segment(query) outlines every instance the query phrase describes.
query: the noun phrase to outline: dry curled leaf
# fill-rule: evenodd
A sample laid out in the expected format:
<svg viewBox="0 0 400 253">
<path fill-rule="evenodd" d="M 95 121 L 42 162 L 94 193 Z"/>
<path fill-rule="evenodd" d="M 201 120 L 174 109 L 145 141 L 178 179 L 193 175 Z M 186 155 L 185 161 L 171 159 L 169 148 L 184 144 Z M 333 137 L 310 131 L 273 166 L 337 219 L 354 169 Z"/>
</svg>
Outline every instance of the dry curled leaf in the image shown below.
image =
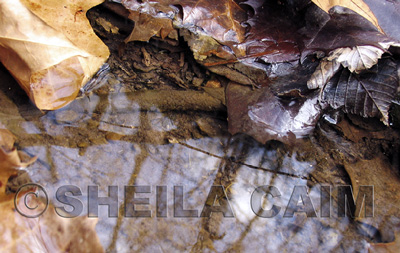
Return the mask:
<svg viewBox="0 0 400 253">
<path fill-rule="evenodd" d="M 335 61 L 322 60 L 311 77 L 307 82 L 307 87 L 310 89 L 315 89 L 324 87 L 324 86 L 336 73 L 340 68 L 340 63 L 339 63 Z"/>
<path fill-rule="evenodd" d="M 80 87 L 85 84 L 106 60 L 109 54 L 108 49 L 94 33 L 85 15 L 88 9 L 102 2 L 102 0 L 83 1 L 79 0 L 70 1 L 26 0 L 7 1 L 0 0 L 0 59 L 4 66 L 9 70 L 39 109 L 50 110 L 60 108 L 73 100 L 78 93 Z"/>
</svg>

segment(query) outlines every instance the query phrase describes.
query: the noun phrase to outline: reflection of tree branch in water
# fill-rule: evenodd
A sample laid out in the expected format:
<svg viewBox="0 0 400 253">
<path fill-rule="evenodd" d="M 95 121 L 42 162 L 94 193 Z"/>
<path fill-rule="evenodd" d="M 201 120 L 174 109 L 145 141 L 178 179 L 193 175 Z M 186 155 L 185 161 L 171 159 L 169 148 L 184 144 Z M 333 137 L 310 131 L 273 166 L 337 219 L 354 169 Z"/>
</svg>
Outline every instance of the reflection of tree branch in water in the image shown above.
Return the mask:
<svg viewBox="0 0 400 253">
<path fill-rule="evenodd" d="M 248 164 L 244 162 L 238 161 L 232 161 L 231 156 L 230 157 L 226 156 L 219 156 L 195 147 L 187 144 L 183 142 L 174 140 L 174 142 L 176 142 L 186 147 L 208 155 L 219 159 L 228 161 L 239 165 L 243 165 L 253 169 L 260 170 L 286 176 L 303 179 L 306 180 L 310 180 L 312 179 L 308 176 L 303 176 L 289 173 L 270 169 L 262 167 L 263 166 L 256 166 Z"/>
<path fill-rule="evenodd" d="M 129 193 L 125 195 L 125 202 L 124 202 L 122 202 L 119 208 L 119 212 L 117 220 L 117 222 L 114 228 L 112 237 L 112 241 L 107 250 L 108 252 L 115 251 L 116 251 L 117 242 L 119 233 L 122 225 L 124 221 L 125 213 L 125 203 L 130 200 L 134 197 L 133 194 L 135 193 L 129 192 L 132 194 L 129 194 Z M 131 174 L 131 176 L 129 180 L 127 185 L 134 186 L 132 185 L 137 185 L 135 182 L 142 168 L 142 166 L 149 154 L 145 146 L 146 145 L 142 143 L 138 145 L 140 145 L 141 149 L 135 160 L 135 167 Z M 141 123 L 139 128 L 144 128 L 145 129 L 147 128 L 149 123 L 147 117 L 144 117 L 144 119 Z M 141 114 L 146 114 L 142 112 Z"/>
<path fill-rule="evenodd" d="M 283 173 L 277 170 L 263 169 L 262 165 L 266 156 L 267 149 L 266 148 L 257 166 L 246 164 L 245 162 L 251 154 L 251 145 L 241 145 L 241 142 L 236 142 L 235 138 L 230 138 L 229 142 L 224 147 L 224 156 L 219 156 L 181 142 L 177 141 L 176 142 L 182 145 L 195 150 L 220 159 L 220 162 L 218 172 L 220 175 L 215 178 L 212 185 L 220 185 L 224 186 L 228 198 L 230 194 L 231 196 L 229 188 L 234 184 L 237 173 L 241 166 L 246 166 L 252 169 L 260 169 L 264 171 L 273 173 L 272 178 L 267 184 L 274 185 L 274 180 L 277 175 L 281 175 L 299 178 L 308 179 L 300 176 L 287 173 Z M 223 218 L 221 214 L 217 215 L 215 214 L 208 218 L 202 218 L 202 228 L 199 232 L 196 242 L 191 250 L 191 252 L 203 251 L 205 249 L 215 250 L 213 244 L 215 240 L 221 240 L 230 233 L 229 231 L 222 234 L 217 234 L 224 218 Z M 246 237 L 252 226 L 260 217 L 256 216 L 250 220 L 248 224 L 242 224 L 244 229 L 240 236 L 232 245 L 228 251 L 240 251 L 242 242 Z M 266 182 L 262 182 L 262 184 L 266 184 Z"/>
</svg>

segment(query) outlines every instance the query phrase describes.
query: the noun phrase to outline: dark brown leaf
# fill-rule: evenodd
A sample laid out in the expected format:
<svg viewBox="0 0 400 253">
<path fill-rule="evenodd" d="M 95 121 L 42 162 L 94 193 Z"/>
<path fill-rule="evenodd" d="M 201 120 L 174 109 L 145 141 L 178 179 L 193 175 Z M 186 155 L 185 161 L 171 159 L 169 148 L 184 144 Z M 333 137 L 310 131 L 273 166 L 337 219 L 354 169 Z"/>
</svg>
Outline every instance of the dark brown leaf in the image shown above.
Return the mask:
<svg viewBox="0 0 400 253">
<path fill-rule="evenodd" d="M 371 11 L 368 5 L 362 0 L 349 0 L 345 1 L 341 0 L 311 0 L 322 9 L 328 13 L 330 9 L 335 6 L 340 6 L 348 8 L 352 10 L 362 16 L 368 20 L 378 28 L 380 29 L 378 22 L 375 16 Z"/>
<path fill-rule="evenodd" d="M 246 37 L 246 41 L 236 47 L 245 49 L 245 54 L 241 55 L 236 52 L 237 56 L 245 56 L 249 58 L 260 60 L 267 63 L 282 62 L 297 60 L 299 57 L 298 39 L 296 31 L 301 23 L 297 22 L 297 16 L 292 15 L 287 7 L 274 1 L 263 1 L 249 0 L 240 4 L 247 5 L 253 8 L 254 14 L 251 18 L 246 21 L 250 26 L 250 29 Z"/>
<path fill-rule="evenodd" d="M 381 60 L 370 70 L 358 75 L 350 72 L 349 70 L 345 69 L 335 75 L 327 84 L 323 92 L 323 101 L 325 101 L 332 107 L 336 109 L 341 108 L 346 112 L 359 115 L 365 117 L 379 117 L 386 124 L 388 124 L 388 111 L 391 103 L 395 96 L 398 85 L 397 66 L 393 60 L 387 58 Z"/>
<path fill-rule="evenodd" d="M 329 11 L 329 15 L 327 14 L 317 7 L 309 8 L 306 15 L 306 19 L 310 21 L 303 31 L 304 39 L 304 49 L 302 53 L 304 55 L 317 51 L 321 51 L 328 53 L 333 50 L 339 48 L 360 46 L 363 45 L 371 45 L 379 48 L 381 47 L 379 43 L 391 41 L 388 37 L 380 32 L 371 22 L 349 9 L 342 7 L 336 6 Z M 316 22 L 312 20 L 318 20 Z"/>
<path fill-rule="evenodd" d="M 321 112 L 321 109 L 318 103 L 318 96 L 314 95 L 308 99 L 304 98 L 299 98 L 286 101 L 277 97 L 270 91 L 268 87 L 263 87 L 254 91 L 250 87 L 239 85 L 234 83 L 230 83 L 227 88 L 227 101 L 229 130 L 230 134 L 245 133 L 250 135 L 258 141 L 264 143 L 270 140 L 277 140 L 288 143 L 293 143 L 296 138 L 303 137 L 312 132 Z"/>
<path fill-rule="evenodd" d="M 131 35 L 131 40 L 135 40 L 139 37 L 142 41 L 146 36 L 159 34 L 162 29 L 165 29 L 164 35 L 169 33 L 172 29 L 172 18 L 177 20 L 176 26 L 185 28 L 194 31 L 202 33 L 212 37 L 222 43 L 226 42 L 241 43 L 244 39 L 245 33 L 245 29 L 240 23 L 245 20 L 245 12 L 232 0 L 215 1 L 207 0 L 185 0 L 181 1 L 173 0 L 147 1 L 126 0 L 121 3 L 132 12 L 130 16 L 135 22 L 134 34 L 147 33 L 147 35 L 138 37 Z M 179 13 L 179 8 L 173 6 L 179 6 L 184 13 Z M 148 21 L 152 24 L 149 27 Z"/>
<path fill-rule="evenodd" d="M 363 0 L 369 7 L 374 14 L 378 21 L 379 25 L 385 33 L 387 35 L 395 40 L 400 41 L 400 26 L 397 24 L 400 24 L 400 2 L 391 0 Z"/>
<path fill-rule="evenodd" d="M 126 38 L 125 42 L 136 41 L 149 41 L 152 36 L 157 36 L 163 38 L 167 37 L 174 29 L 172 25 L 172 20 L 168 18 L 155 18 L 148 14 L 144 13 L 140 13 L 136 11 L 131 11 L 129 18 L 135 22 L 135 26 L 130 35 Z"/>
</svg>

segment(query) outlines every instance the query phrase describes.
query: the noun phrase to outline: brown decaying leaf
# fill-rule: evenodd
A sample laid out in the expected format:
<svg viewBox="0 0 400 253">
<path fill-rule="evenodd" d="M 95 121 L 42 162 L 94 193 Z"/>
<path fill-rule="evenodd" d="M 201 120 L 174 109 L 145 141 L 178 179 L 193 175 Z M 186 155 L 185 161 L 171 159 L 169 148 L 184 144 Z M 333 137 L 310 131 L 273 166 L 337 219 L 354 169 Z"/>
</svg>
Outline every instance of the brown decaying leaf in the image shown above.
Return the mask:
<svg viewBox="0 0 400 253">
<path fill-rule="evenodd" d="M 383 31 L 382 30 L 379 25 L 378 21 L 374 14 L 370 9 L 369 7 L 364 1 L 360 0 L 312 0 L 315 4 L 328 13 L 331 8 L 335 6 L 340 6 L 348 8 L 352 10 L 368 20 L 381 31 Z"/>
<path fill-rule="evenodd" d="M 335 109 L 341 108 L 346 112 L 356 114 L 365 117 L 379 117 L 387 126 L 389 122 L 388 115 L 388 111 L 397 90 L 398 85 L 397 66 L 395 62 L 389 58 L 380 60 L 371 70 L 366 71 L 359 75 L 350 72 L 349 70 L 345 69 L 338 73 L 327 83 L 323 92 L 323 100 L 330 104 L 329 105 Z"/>
<path fill-rule="evenodd" d="M 0 252 L 104 252 L 96 233 L 95 228 L 97 220 L 85 217 L 67 218 L 63 218 L 56 213 L 54 208 L 51 204 L 46 211 L 40 216 L 36 218 L 28 218 L 15 211 L 14 195 L 6 195 L 5 190 L 8 179 L 17 174 L 18 168 L 27 166 L 35 161 L 36 157 L 27 159 L 27 161 L 22 162 L 23 153 L 17 151 L 14 147 L 15 136 L 6 129 L 0 129 L 0 215 L 2 218 L 0 225 Z M 16 201 L 19 210 L 28 215 L 35 215 L 40 211 L 45 209 L 45 203 L 39 199 L 27 197 L 27 192 L 20 192 Z M 32 210 L 25 206 L 25 202 L 31 207 L 37 207 Z M 32 189 L 28 191 L 33 191 L 36 189 Z"/>
<path fill-rule="evenodd" d="M 395 239 L 393 242 L 385 243 L 370 243 L 368 247 L 368 252 L 375 253 L 396 253 L 399 251 L 400 247 L 400 232 L 399 232 L 395 234 Z"/>
<path fill-rule="evenodd" d="M 266 62 L 283 62 L 296 60 L 299 56 L 299 51 L 296 40 L 296 22 L 287 18 L 286 13 L 276 10 L 280 7 L 275 4 L 271 7 L 269 1 L 255 1 L 251 0 L 240 3 L 254 9 L 254 16 L 248 20 L 245 11 L 232 0 L 217 1 L 207 0 L 191 0 L 181 1 L 167 0 L 151 2 L 146 0 L 141 3 L 137 1 L 127 0 L 121 3 L 131 11 L 131 18 L 136 21 L 134 30 L 127 40 L 148 40 L 152 35 L 156 35 L 165 30 L 165 35 L 171 30 L 172 19 L 175 19 L 174 26 L 178 28 L 184 28 L 198 35 L 204 36 L 200 40 L 196 37 L 188 38 L 196 42 L 188 42 L 195 54 L 204 56 L 215 55 L 225 60 L 218 63 L 206 62 L 205 65 L 211 66 L 239 61 L 253 63 L 256 58 Z M 181 7 L 184 13 L 178 13 L 180 9 L 173 9 L 172 5 Z M 250 31 L 246 33 L 244 21 L 250 26 Z M 214 39 L 216 43 L 210 43 L 210 39 Z M 207 57 L 194 57 L 202 60 Z M 182 19 L 177 17 L 182 14 Z M 211 45 L 204 46 L 207 42 Z M 171 21 L 167 22 L 167 16 Z M 209 39 L 204 39 L 207 35 Z"/>
<path fill-rule="evenodd" d="M 360 186 L 373 186 L 374 192 L 374 217 L 365 217 L 364 206 L 362 210 L 357 210 L 355 211 L 361 215 L 356 219 L 360 222 L 373 226 L 384 234 L 385 240 L 390 240 L 392 237 L 391 233 L 392 233 L 400 228 L 399 220 L 400 202 L 400 178 L 396 172 L 396 168 L 392 166 L 386 157 L 382 155 L 378 155 L 370 160 L 360 160 L 354 163 L 347 163 L 344 165 L 346 172 L 350 175 L 354 198 L 358 197 Z"/>
<path fill-rule="evenodd" d="M 245 34 L 245 29 L 240 23 L 245 20 L 245 12 L 237 5 L 235 1 L 231 0 L 214 1 L 210 0 L 190 0 L 178 1 L 174 0 L 170 4 L 182 6 L 183 12 L 183 17 L 182 21 L 183 27 L 190 27 L 195 26 L 200 28 L 206 32 L 206 34 L 212 35 L 215 39 L 221 42 L 234 42 L 238 43 L 243 42 Z"/>
<path fill-rule="evenodd" d="M 294 143 L 296 139 L 306 136 L 313 131 L 316 123 L 322 110 L 318 103 L 318 93 L 308 99 L 300 98 L 288 101 L 284 101 L 275 96 L 267 87 L 263 87 L 257 90 L 253 90 L 249 87 L 236 84 L 231 82 L 228 86 L 226 92 L 227 100 L 229 131 L 231 134 L 242 133 L 248 134 L 260 142 L 264 143 L 270 140 L 278 140 L 287 143 Z"/>
<path fill-rule="evenodd" d="M 3 252 L 105 252 L 94 229 L 98 219 L 91 219 L 86 217 L 66 218 L 61 217 L 54 211 L 54 206 L 50 205 L 44 213 L 40 217 L 34 218 L 28 218 L 15 211 L 13 195 L 7 200 L 0 201 L 0 214 L 2 218 L 0 225 L 0 250 Z M 38 210 L 44 210 L 45 204 L 41 200 L 34 198 L 26 198 L 28 206 L 35 207 L 34 212 L 25 207 L 24 201 L 26 196 L 21 194 L 22 196 L 17 199 L 17 208 L 27 215 L 35 215 Z"/>
<path fill-rule="evenodd" d="M 102 2 L 102 0 L 85 1 L 81 0 L 66 1 L 32 0 L 8 1 L 0 0 L 0 59 L 4 66 L 9 70 L 39 109 L 50 110 L 60 108 L 74 99 L 78 93 L 80 87 L 87 82 L 106 60 L 109 54 L 108 49 L 94 33 L 85 15 L 88 9 Z"/>
<path fill-rule="evenodd" d="M 240 49 L 242 48 L 244 52 L 242 53 L 237 50 L 235 52 L 237 56 L 248 58 L 252 56 L 253 60 L 259 59 L 266 63 L 270 63 L 291 61 L 299 59 L 300 51 L 298 47 L 298 37 L 296 31 L 299 27 L 299 24 L 294 16 L 291 16 L 283 6 L 273 1 L 263 1 L 250 0 L 240 3 L 244 6 L 247 5 L 254 10 L 254 15 L 245 22 L 250 25 L 250 29 L 246 36 L 246 40 L 238 45 L 234 46 Z"/>
<path fill-rule="evenodd" d="M 125 40 L 126 43 L 133 41 L 149 41 L 151 37 L 156 36 L 160 37 L 163 39 L 169 35 L 174 29 L 172 24 L 172 20 L 168 18 L 155 18 L 148 14 L 144 13 L 140 13 L 136 11 L 131 11 L 129 18 L 135 22 L 134 28 L 129 36 Z"/>
<path fill-rule="evenodd" d="M 6 185 L 10 177 L 16 175 L 18 171 L 17 169 L 26 167 L 30 164 L 36 161 L 36 157 L 30 158 L 21 151 L 17 151 L 14 147 L 15 136 L 10 132 L 6 129 L 0 129 L 0 201 L 6 197 L 4 196 Z"/>
<path fill-rule="evenodd" d="M 131 11 L 129 18 L 135 21 L 135 27 L 132 33 L 126 41 L 138 40 L 143 41 L 149 40 L 151 36 L 156 35 L 163 37 L 167 36 L 172 30 L 172 18 L 176 20 L 176 26 L 198 31 L 212 37 L 221 42 L 243 42 L 246 29 L 240 25 L 240 16 L 245 14 L 243 10 L 232 0 L 215 1 L 205 0 L 189 0 L 179 1 L 173 0 L 147 1 L 126 0 L 121 2 L 123 5 Z M 182 19 L 177 18 L 179 10 L 174 6 L 179 6 L 183 9 Z"/>
</svg>

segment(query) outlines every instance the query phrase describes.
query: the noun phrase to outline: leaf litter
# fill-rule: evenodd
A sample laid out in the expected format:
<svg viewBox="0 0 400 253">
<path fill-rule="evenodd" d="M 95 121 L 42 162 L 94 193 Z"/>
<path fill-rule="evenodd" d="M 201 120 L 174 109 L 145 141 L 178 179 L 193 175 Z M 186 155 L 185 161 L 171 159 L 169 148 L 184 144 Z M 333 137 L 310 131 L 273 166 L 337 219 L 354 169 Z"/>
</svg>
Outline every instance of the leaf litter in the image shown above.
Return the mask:
<svg viewBox="0 0 400 253">
<path fill-rule="evenodd" d="M 373 66 L 382 55 L 387 52 L 388 47 L 381 47 L 382 43 L 394 44 L 389 38 L 379 32 L 380 28 L 373 19 L 365 21 L 351 11 L 335 7 L 332 12 L 322 14 L 313 7 L 302 5 L 303 11 L 323 22 L 320 24 L 295 23 L 293 20 L 311 20 L 294 14 L 292 21 L 286 20 L 279 16 L 282 12 L 288 14 L 292 10 L 285 10 L 286 6 L 280 6 L 264 4 L 254 1 L 243 1 L 236 6 L 249 5 L 255 14 L 249 16 L 245 38 L 252 38 L 243 41 L 236 22 L 225 24 L 228 32 L 235 35 L 218 34 L 211 28 L 218 25 L 205 20 L 206 29 L 202 29 L 199 21 L 191 17 L 191 22 L 185 23 L 182 17 L 182 23 L 172 24 L 177 28 L 186 30 L 182 33 L 194 52 L 195 59 L 210 70 L 223 75 L 232 80 L 242 80 L 241 84 L 257 86 L 262 88 L 252 90 L 247 87 L 230 83 L 227 88 L 229 127 L 232 133 L 246 132 L 263 143 L 275 139 L 290 143 L 290 139 L 305 128 L 304 134 L 299 134 L 298 138 L 310 134 L 321 116 L 326 102 L 335 109 L 343 108 L 345 112 L 352 112 L 362 116 L 379 117 L 388 123 L 388 109 L 397 87 L 398 78 L 393 69 L 393 60 L 384 70 L 384 65 L 391 60 L 380 60 L 374 69 Z M 316 63 L 307 73 L 305 81 L 298 79 L 300 75 L 292 74 L 285 75 L 280 69 L 295 69 L 303 64 L 307 57 Z M 384 96 L 381 92 L 369 94 L 375 89 L 365 83 L 375 82 L 386 75 L 388 71 L 388 91 L 393 96 Z M 144 40 L 156 35 L 166 39 L 173 31 L 169 22 L 165 22 L 169 24 L 156 24 L 151 35 L 144 36 Z M 314 69 L 320 72 L 319 83 L 308 88 L 321 88 L 322 100 L 318 101 L 316 92 L 305 89 Z M 260 82 L 247 73 L 254 70 L 267 69 L 272 75 Z M 278 13 L 275 20 L 280 25 L 269 26 L 259 21 L 268 13 Z M 196 5 L 188 1 L 180 5 L 184 11 L 182 16 L 195 14 Z M 353 89 L 356 85 L 364 87 L 355 89 L 355 95 L 342 95 L 341 89 Z M 316 67 L 325 54 L 330 56 L 321 62 L 331 61 L 333 65 Z M 350 81 L 339 80 L 336 84 L 335 78 L 338 74 L 348 75 Z M 279 113 L 278 117 L 268 117 L 268 108 Z M 267 27 L 264 35 L 257 34 L 255 27 L 260 28 Z M 180 9 L 168 2 L 169 8 L 178 13 Z M 302 115 L 302 109 L 308 117 L 301 116 L 300 125 L 296 115 Z M 332 94 L 341 96 L 341 100 L 332 100 Z M 359 99 L 351 100 L 359 95 L 364 95 L 363 103 Z M 309 25 L 315 25 L 317 29 L 303 29 Z M 235 109 L 241 101 L 246 101 L 240 109 Z M 165 19 L 172 20 L 171 16 L 161 15 Z M 347 25 L 352 22 L 358 25 L 351 27 Z M 231 78 L 231 73 L 238 73 L 236 77 Z M 205 41 L 209 41 L 204 45 L 199 44 Z M 341 64 L 345 68 L 340 68 L 337 63 Z M 232 21 L 232 16 L 228 16 L 228 20 Z M 377 107 L 371 106 L 371 100 Z M 131 34 L 130 40 L 136 38 Z M 263 137 L 263 131 L 268 133 Z M 285 120 L 290 124 L 284 125 Z M 227 10 L 233 8 L 228 5 Z M 266 22 L 273 22 L 269 18 Z M 171 34 L 170 38 L 177 38 Z M 326 41 L 333 42 L 328 45 Z M 133 20 L 138 24 L 139 20 Z M 243 96 L 237 94 L 249 94 Z M 377 100 L 383 100 L 377 104 Z"/>
</svg>

